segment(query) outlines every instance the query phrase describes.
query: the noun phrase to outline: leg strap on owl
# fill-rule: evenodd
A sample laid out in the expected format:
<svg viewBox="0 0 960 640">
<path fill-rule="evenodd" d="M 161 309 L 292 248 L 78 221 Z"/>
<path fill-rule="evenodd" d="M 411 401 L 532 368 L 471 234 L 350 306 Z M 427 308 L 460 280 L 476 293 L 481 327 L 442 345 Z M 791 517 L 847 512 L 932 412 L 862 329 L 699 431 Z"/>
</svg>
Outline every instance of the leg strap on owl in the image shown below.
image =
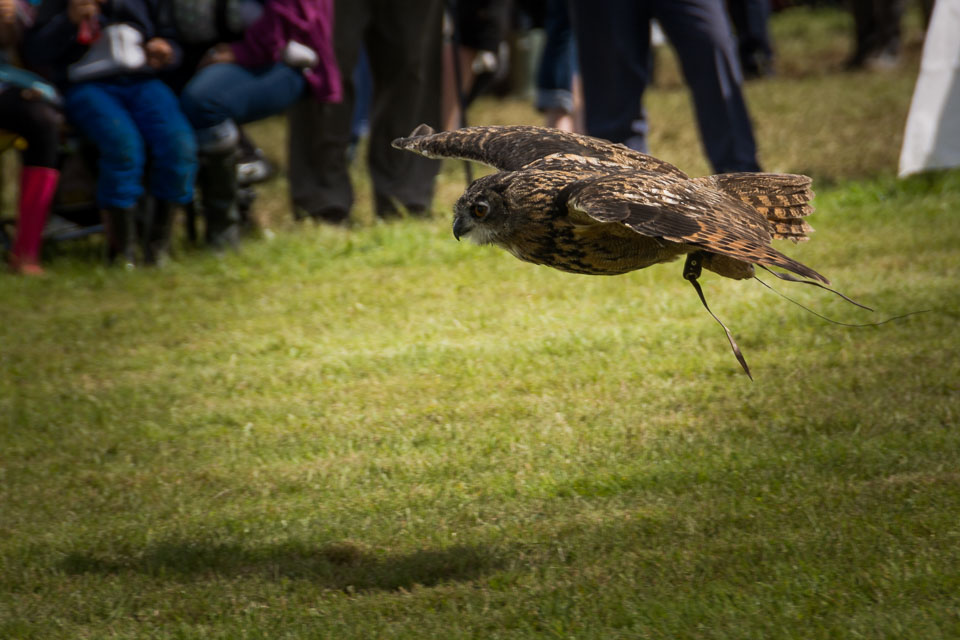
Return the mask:
<svg viewBox="0 0 960 640">
<path fill-rule="evenodd" d="M 797 277 L 791 274 L 783 272 L 775 271 L 763 265 L 758 264 L 759 267 L 765 270 L 781 280 L 798 283 L 812 285 L 826 290 L 840 297 L 850 303 L 856 306 L 869 311 L 874 311 L 873 309 L 858 302 L 837 291 L 818 282 L 811 280 Z M 765 286 L 769 286 L 763 283 Z"/>
<path fill-rule="evenodd" d="M 847 323 L 834 320 L 823 315 L 809 308 L 772 287 L 758 277 L 754 277 L 758 282 L 781 297 L 823 320 L 837 325 L 857 328 L 879 326 L 895 320 L 899 320 L 907 317 L 932 311 L 932 309 L 915 311 L 891 317 L 878 322 L 868 323 Z M 759 265 L 760 266 L 779 278 L 788 281 L 814 285 L 832 292 L 853 304 L 866 310 L 873 311 L 870 307 L 861 304 L 840 293 L 826 287 L 816 282 L 799 279 L 784 273 L 776 272 Z"/>
<path fill-rule="evenodd" d="M 731 333 L 724 324 L 710 309 L 706 301 L 700 285 L 698 279 L 702 272 L 703 257 L 703 252 L 697 251 L 687 255 L 683 270 L 683 277 L 690 282 L 696 291 L 704 307 L 716 321 L 724 330 L 734 354 L 738 361 L 749 378 L 753 380 L 748 366 L 740 350 Z"/>
</svg>

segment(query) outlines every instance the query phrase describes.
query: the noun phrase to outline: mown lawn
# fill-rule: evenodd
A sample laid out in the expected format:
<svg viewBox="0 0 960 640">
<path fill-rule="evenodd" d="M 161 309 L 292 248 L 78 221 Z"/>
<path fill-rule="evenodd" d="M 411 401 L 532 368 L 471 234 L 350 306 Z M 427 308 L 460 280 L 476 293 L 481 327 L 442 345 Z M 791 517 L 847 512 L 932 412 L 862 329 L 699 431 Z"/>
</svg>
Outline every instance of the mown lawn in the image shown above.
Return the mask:
<svg viewBox="0 0 960 640">
<path fill-rule="evenodd" d="M 774 284 L 814 310 L 845 322 L 868 322 L 919 309 L 931 311 L 872 328 L 829 325 L 754 283 L 703 277 L 709 304 L 732 329 L 757 379 L 751 383 L 741 372 L 723 337 L 673 263 L 613 279 L 573 276 L 522 263 L 499 251 L 452 241 L 448 208 L 463 186 L 460 166 L 450 163 L 440 180 L 434 220 L 362 225 L 350 231 L 297 227 L 290 223 L 282 179 L 263 190 L 257 212 L 274 233 L 223 259 L 185 252 L 167 269 L 129 273 L 96 265 L 97 244 L 51 248 L 51 276 L 41 280 L 0 277 L 0 638 L 960 638 L 960 224 L 960 171 L 899 181 L 892 177 L 916 66 L 916 41 L 907 67 L 888 75 L 839 74 L 830 61 L 842 58 L 845 16 L 825 11 L 779 15 L 775 27 L 787 52 L 811 42 L 809 65 L 793 59 L 780 76 L 748 88 L 766 167 L 814 174 L 819 187 L 812 242 L 785 250 L 828 276 L 839 289 L 878 310 L 868 314 L 817 288 Z M 661 88 L 649 95 L 654 151 L 694 173 L 706 173 L 684 94 L 665 59 Z M 526 104 L 485 102 L 471 116 L 477 122 L 538 120 Z M 281 124 L 273 121 L 255 129 L 267 148 L 282 156 Z M 361 200 L 357 217 L 369 222 L 369 200 Z"/>
</svg>

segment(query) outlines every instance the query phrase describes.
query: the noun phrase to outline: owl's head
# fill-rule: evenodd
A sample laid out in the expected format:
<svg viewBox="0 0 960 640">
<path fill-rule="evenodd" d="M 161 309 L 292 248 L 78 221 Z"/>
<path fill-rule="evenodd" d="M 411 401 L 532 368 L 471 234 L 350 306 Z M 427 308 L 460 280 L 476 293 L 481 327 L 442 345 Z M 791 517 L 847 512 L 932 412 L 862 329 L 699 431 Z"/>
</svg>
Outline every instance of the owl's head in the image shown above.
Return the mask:
<svg viewBox="0 0 960 640">
<path fill-rule="evenodd" d="M 476 179 L 458 200 L 454 207 L 453 233 L 457 239 L 468 238 L 477 244 L 502 244 L 510 234 L 512 220 L 504 193 L 504 189 L 507 183 L 502 172 Z"/>
</svg>

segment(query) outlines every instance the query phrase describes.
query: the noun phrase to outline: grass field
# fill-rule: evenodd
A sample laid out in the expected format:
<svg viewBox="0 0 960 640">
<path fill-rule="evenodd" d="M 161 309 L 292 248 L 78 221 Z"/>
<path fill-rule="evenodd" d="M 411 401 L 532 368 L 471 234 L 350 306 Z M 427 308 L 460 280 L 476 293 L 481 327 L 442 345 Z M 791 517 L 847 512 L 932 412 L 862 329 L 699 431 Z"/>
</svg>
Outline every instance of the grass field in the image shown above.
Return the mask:
<svg viewBox="0 0 960 640">
<path fill-rule="evenodd" d="M 812 242 L 781 248 L 830 277 L 839 289 L 878 310 L 871 315 L 813 287 L 775 285 L 806 305 L 843 322 L 868 322 L 915 310 L 931 311 L 877 327 L 851 328 L 827 324 L 759 286 L 705 275 L 703 285 L 712 309 L 732 328 L 757 380 L 748 381 L 675 263 L 611 279 L 574 276 L 519 262 L 501 251 L 453 242 L 448 208 L 463 187 L 461 166 L 451 163 L 440 178 L 434 220 L 374 224 L 363 192 L 353 231 L 296 226 L 291 222 L 282 179 L 263 188 L 257 212 L 272 235 L 223 258 L 185 252 L 166 269 L 127 272 L 98 266 L 96 243 L 52 247 L 47 279 L 0 278 L 0 638 L 960 638 L 960 224 L 960 171 L 899 181 L 893 176 L 917 61 L 916 17 L 911 15 L 908 65 L 884 75 L 839 73 L 850 22 L 841 13 L 793 11 L 777 16 L 774 26 L 785 58 L 780 76 L 747 89 L 766 168 L 811 173 L 819 186 Z M 706 173 L 685 93 L 667 56 L 649 101 L 654 152 L 695 174 Z M 470 116 L 476 122 L 537 122 L 526 103 L 483 101 Z M 253 131 L 271 153 L 282 158 L 282 124 L 271 120 Z"/>
</svg>

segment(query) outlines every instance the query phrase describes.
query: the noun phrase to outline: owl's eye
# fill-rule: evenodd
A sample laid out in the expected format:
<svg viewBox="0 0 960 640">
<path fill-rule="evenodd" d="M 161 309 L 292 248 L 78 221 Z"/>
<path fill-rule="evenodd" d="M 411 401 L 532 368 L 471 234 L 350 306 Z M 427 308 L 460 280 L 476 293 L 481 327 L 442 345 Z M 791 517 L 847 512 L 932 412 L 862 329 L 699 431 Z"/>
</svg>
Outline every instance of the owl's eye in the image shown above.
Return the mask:
<svg viewBox="0 0 960 640">
<path fill-rule="evenodd" d="M 482 201 L 478 202 L 474 205 L 472 213 L 478 219 L 483 219 L 489 212 L 489 207 L 488 203 Z"/>
</svg>

